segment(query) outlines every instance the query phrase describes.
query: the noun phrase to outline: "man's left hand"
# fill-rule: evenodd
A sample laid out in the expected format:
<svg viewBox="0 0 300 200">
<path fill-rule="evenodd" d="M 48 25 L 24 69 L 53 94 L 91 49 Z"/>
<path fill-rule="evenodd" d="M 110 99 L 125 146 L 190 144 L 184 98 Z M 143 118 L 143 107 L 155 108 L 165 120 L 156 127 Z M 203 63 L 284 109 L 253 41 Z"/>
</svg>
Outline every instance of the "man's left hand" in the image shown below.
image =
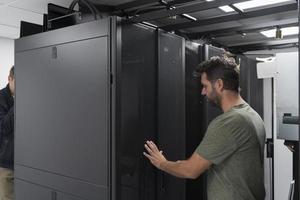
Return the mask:
<svg viewBox="0 0 300 200">
<path fill-rule="evenodd" d="M 162 151 L 160 151 L 157 147 L 154 142 L 150 141 L 146 141 L 145 145 L 144 146 L 148 153 L 144 152 L 143 154 L 148 158 L 153 165 L 159 169 L 161 169 L 161 163 L 167 161 L 165 157 L 163 156 Z"/>
</svg>

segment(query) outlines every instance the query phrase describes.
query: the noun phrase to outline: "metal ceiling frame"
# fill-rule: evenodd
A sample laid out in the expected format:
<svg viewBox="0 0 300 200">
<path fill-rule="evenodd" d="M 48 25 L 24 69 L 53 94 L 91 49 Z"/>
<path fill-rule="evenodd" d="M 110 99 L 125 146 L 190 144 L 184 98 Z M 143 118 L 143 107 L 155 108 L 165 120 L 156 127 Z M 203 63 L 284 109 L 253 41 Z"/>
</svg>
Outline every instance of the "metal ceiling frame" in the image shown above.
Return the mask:
<svg viewBox="0 0 300 200">
<path fill-rule="evenodd" d="M 254 28 L 249 28 L 246 26 L 237 27 L 221 29 L 209 31 L 200 32 L 185 34 L 191 39 L 197 39 L 203 37 L 208 37 L 212 38 L 229 36 L 237 34 L 248 33 L 253 33 L 255 32 L 267 30 L 278 27 L 283 28 L 289 27 L 298 26 L 298 22 L 293 22 L 295 23 L 285 23 L 273 25 L 262 25 L 258 27 Z"/>
<path fill-rule="evenodd" d="M 120 15 L 120 13 L 122 13 L 144 8 L 157 5 L 166 5 L 170 7 L 172 7 L 175 5 L 188 3 L 198 1 L 196 0 L 174 0 L 170 2 L 167 2 L 163 0 L 138 0 L 130 2 L 129 2 L 115 6 L 113 14 Z M 164 10 L 166 9 L 162 9 L 160 10 Z M 200 2 L 205 1 L 203 0 Z M 140 22 L 142 22 L 141 20 Z"/>
<path fill-rule="evenodd" d="M 295 47 L 295 48 L 299 47 L 299 43 L 297 42 L 294 42 L 290 43 L 286 43 L 273 45 L 259 44 L 248 45 L 236 46 L 232 48 L 229 47 L 228 50 L 234 53 L 238 53 L 238 54 L 250 51 L 265 50 L 283 49 L 287 48 L 291 48 Z"/>
<path fill-rule="evenodd" d="M 146 6 L 158 4 L 159 1 L 155 0 L 137 0 L 135 1 L 129 2 L 115 6 L 115 11 L 120 11 L 128 9 L 131 9 L 139 7 L 146 7 Z"/>
<path fill-rule="evenodd" d="M 174 31 L 175 33 L 192 40 L 203 39 L 215 44 L 214 38 L 249 33 L 254 33 L 259 31 L 268 30 L 277 27 L 283 28 L 299 25 L 294 19 L 292 11 L 296 11 L 298 8 L 298 2 L 294 2 L 283 4 L 273 5 L 270 7 L 255 8 L 245 12 L 238 9 L 233 4 L 249 1 L 250 0 L 218 0 L 214 1 L 198 0 L 175 0 L 171 1 L 161 0 L 136 0 L 134 1 L 115 6 L 113 13 L 122 16 L 127 16 L 127 20 L 123 21 L 123 23 L 138 23 L 149 22 L 153 23 L 153 21 L 174 16 L 181 16 L 184 14 L 190 14 L 217 8 L 221 6 L 230 5 L 235 11 L 235 13 L 224 15 L 226 16 L 217 16 L 205 19 L 181 23 L 171 24 L 157 27 L 166 31 Z M 260 17 L 271 16 L 277 14 L 282 14 L 286 16 L 286 19 L 280 20 L 275 19 L 273 23 L 261 23 L 261 25 L 253 24 L 248 26 L 244 25 L 228 28 L 223 28 L 215 30 L 194 32 L 190 34 L 188 28 L 192 28 L 241 20 L 254 19 Z M 240 45 L 227 47 L 226 45 L 222 45 L 222 42 L 218 41 L 218 46 L 221 45 L 226 49 L 249 49 L 268 49 L 268 45 L 271 48 L 280 48 L 286 46 L 292 46 L 294 43 L 287 45 L 280 44 L 273 45 L 269 42 L 273 39 L 267 38 L 261 43 L 259 44 L 253 43 L 255 44 Z M 286 12 L 289 15 L 285 15 Z"/>
<path fill-rule="evenodd" d="M 170 25 L 168 25 L 160 27 L 160 28 L 165 30 L 168 31 L 172 31 L 182 29 L 191 28 L 199 26 L 208 25 L 227 22 L 237 20 L 247 19 L 269 15 L 276 13 L 279 13 L 297 10 L 298 7 L 296 2 L 291 4 L 284 5 L 268 8 L 245 12 L 242 14 L 232 14 L 225 16 L 217 17 L 201 20 L 200 20 L 193 22 L 189 22 Z"/>
<path fill-rule="evenodd" d="M 160 19 L 172 16 L 174 16 L 186 13 L 187 14 L 211 9 L 230 4 L 238 3 L 248 1 L 250 0 L 219 0 L 217 1 L 209 1 L 211 2 L 203 1 L 198 2 L 200 3 L 189 4 L 174 8 L 175 9 L 166 10 L 162 10 L 146 13 L 139 16 L 132 17 L 130 20 L 133 23 L 137 23 L 145 21 L 149 21 L 153 20 Z M 170 5 L 174 5 L 174 2 L 173 4 Z"/>
<path fill-rule="evenodd" d="M 272 45 L 284 43 L 294 43 L 289 40 L 297 39 L 298 35 L 287 35 L 280 39 L 279 38 L 277 39 L 274 37 L 269 37 L 261 38 L 256 40 L 248 39 L 248 41 L 241 42 L 241 40 L 235 41 L 233 44 L 233 42 L 226 45 L 225 43 L 225 47 L 226 46 L 229 48 L 234 48 L 238 46 L 251 45 L 259 44 L 268 45 Z"/>
</svg>

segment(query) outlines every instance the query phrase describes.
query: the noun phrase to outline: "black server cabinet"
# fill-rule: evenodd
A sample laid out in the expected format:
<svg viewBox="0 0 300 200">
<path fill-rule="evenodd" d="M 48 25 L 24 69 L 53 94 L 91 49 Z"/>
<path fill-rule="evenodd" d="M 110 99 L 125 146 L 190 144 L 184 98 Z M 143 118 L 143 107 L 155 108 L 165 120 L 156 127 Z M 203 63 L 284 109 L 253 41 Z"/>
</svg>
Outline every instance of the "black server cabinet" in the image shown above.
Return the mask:
<svg viewBox="0 0 300 200">
<path fill-rule="evenodd" d="M 185 181 L 158 172 L 142 154 L 144 141 L 150 139 L 158 143 L 170 159 L 179 160 L 185 158 L 184 73 L 184 40 L 175 35 L 158 31 L 139 25 L 117 25 L 117 18 L 108 18 L 102 20 L 86 23 L 22 38 L 16 41 L 16 78 L 17 82 L 16 95 L 15 179 L 15 188 L 16 200 L 55 200 L 127 200 L 184 199 L 185 191 Z"/>
<path fill-rule="evenodd" d="M 161 31 L 158 31 L 158 143 L 167 158 L 174 161 L 185 159 L 185 83 L 185 54 L 184 41 L 181 37 Z M 158 200 L 172 199 L 173 200 L 180 200 L 185 199 L 185 180 L 177 178 L 162 172 L 159 172 L 158 177 Z"/>
<path fill-rule="evenodd" d="M 117 112 L 119 116 L 117 123 L 116 144 L 117 180 L 117 190 L 116 194 L 118 200 L 153 200 L 157 197 L 155 188 L 156 182 L 156 171 L 145 158 L 142 153 L 144 150 L 144 141 L 151 140 L 157 141 L 157 88 L 157 69 L 156 32 L 154 29 L 141 25 L 124 25 L 120 27 L 121 31 L 119 46 L 121 57 L 120 64 L 117 69 L 118 73 L 118 87 L 117 98 L 119 102 L 117 108 Z"/>
<path fill-rule="evenodd" d="M 263 79 L 258 79 L 257 76 L 257 61 L 253 59 L 251 59 L 245 56 L 239 55 L 238 59 L 240 63 L 240 81 L 241 95 L 244 100 L 248 102 L 248 103 L 253 109 L 257 111 L 259 115 L 263 118 Z"/>
<path fill-rule="evenodd" d="M 185 134 L 186 142 L 186 157 L 190 157 L 200 143 L 204 136 L 209 123 L 216 117 L 222 113 L 221 109 L 218 108 L 210 103 L 208 103 L 206 98 L 201 95 L 202 86 L 200 80 L 199 75 L 195 73 L 196 67 L 203 61 L 207 60 L 213 56 L 222 56 L 224 52 L 222 49 L 207 45 L 203 45 L 196 43 L 190 42 L 186 42 L 185 76 L 186 80 L 185 86 L 186 90 L 185 94 L 186 104 L 186 136 Z M 206 172 L 198 178 L 194 180 L 186 180 L 186 199 L 191 200 L 203 199 L 207 199 L 206 188 Z"/>
<path fill-rule="evenodd" d="M 92 200 L 109 199 L 111 187 L 110 180 L 110 149 L 111 125 L 112 121 L 110 116 L 111 100 L 111 82 L 110 78 L 111 70 L 110 58 L 111 38 L 111 19 L 106 19 L 22 38 L 16 41 L 15 51 L 16 75 L 16 82 L 15 162 L 15 195 L 17 200 L 39 200 L 43 199 L 72 200 L 87 199 Z"/>
<path fill-rule="evenodd" d="M 120 64 L 117 69 L 117 73 L 119 78 L 119 92 L 117 92 L 117 98 L 121 103 L 116 107 L 121 117 L 117 121 L 117 156 L 116 160 L 117 164 L 117 199 L 127 200 L 143 200 L 176 199 L 180 200 L 184 199 L 185 191 L 185 181 L 160 172 L 151 165 L 148 160 L 141 153 L 145 151 L 143 145 L 146 140 L 154 140 L 164 152 L 169 159 L 177 160 L 185 158 L 185 148 L 184 137 L 185 133 L 184 92 L 184 42 L 183 38 L 162 31 L 158 31 L 143 25 L 122 25 L 119 46 L 121 57 Z"/>
<path fill-rule="evenodd" d="M 203 107 L 207 104 L 204 98 L 201 94 L 201 88 L 202 90 L 200 79 L 195 72 L 196 67 L 204 60 L 203 45 L 187 41 L 185 46 L 186 52 L 185 67 L 186 65 L 185 72 L 186 83 L 185 86 L 186 90 L 185 94 L 186 102 L 186 136 L 186 158 L 190 157 L 194 152 L 197 147 L 200 143 L 205 134 L 206 128 L 206 120 L 202 118 L 206 117 L 202 115 Z M 206 175 L 204 174 L 198 178 L 194 180 L 186 180 L 186 199 L 191 200 L 206 199 Z"/>
<path fill-rule="evenodd" d="M 203 99 L 205 103 L 203 103 L 203 110 L 202 112 L 204 116 L 202 118 L 206 120 L 203 120 L 204 125 L 202 126 L 207 127 L 210 122 L 216 117 L 221 114 L 222 114 L 222 110 L 220 108 L 209 102 L 208 103 L 206 99 Z M 213 46 L 207 45 L 205 45 L 203 46 L 204 60 L 207 60 L 214 56 L 224 56 L 222 55 L 226 52 L 224 50 Z"/>
</svg>

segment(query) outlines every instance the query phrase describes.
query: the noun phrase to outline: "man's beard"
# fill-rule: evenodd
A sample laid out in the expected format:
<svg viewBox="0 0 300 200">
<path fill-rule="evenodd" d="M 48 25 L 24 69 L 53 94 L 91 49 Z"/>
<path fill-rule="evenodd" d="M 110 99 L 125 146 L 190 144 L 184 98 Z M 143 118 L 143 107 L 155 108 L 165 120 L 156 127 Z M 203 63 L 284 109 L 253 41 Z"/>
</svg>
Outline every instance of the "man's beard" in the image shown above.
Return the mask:
<svg viewBox="0 0 300 200">
<path fill-rule="evenodd" d="M 221 108 L 221 99 L 217 94 L 215 89 L 213 87 L 213 90 L 210 96 L 211 96 L 210 98 L 206 97 L 207 100 L 209 104 L 210 104 L 214 107 Z"/>
</svg>

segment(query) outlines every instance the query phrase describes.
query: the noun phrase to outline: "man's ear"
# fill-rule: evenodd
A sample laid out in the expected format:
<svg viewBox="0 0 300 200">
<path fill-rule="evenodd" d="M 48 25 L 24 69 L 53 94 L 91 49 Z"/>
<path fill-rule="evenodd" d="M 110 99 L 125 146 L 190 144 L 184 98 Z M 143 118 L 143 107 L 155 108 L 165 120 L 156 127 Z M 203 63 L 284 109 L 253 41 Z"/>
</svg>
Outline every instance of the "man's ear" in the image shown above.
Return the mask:
<svg viewBox="0 0 300 200">
<path fill-rule="evenodd" d="M 217 79 L 216 84 L 216 89 L 217 87 L 219 91 L 223 91 L 224 87 L 224 83 L 222 79 Z"/>
</svg>

